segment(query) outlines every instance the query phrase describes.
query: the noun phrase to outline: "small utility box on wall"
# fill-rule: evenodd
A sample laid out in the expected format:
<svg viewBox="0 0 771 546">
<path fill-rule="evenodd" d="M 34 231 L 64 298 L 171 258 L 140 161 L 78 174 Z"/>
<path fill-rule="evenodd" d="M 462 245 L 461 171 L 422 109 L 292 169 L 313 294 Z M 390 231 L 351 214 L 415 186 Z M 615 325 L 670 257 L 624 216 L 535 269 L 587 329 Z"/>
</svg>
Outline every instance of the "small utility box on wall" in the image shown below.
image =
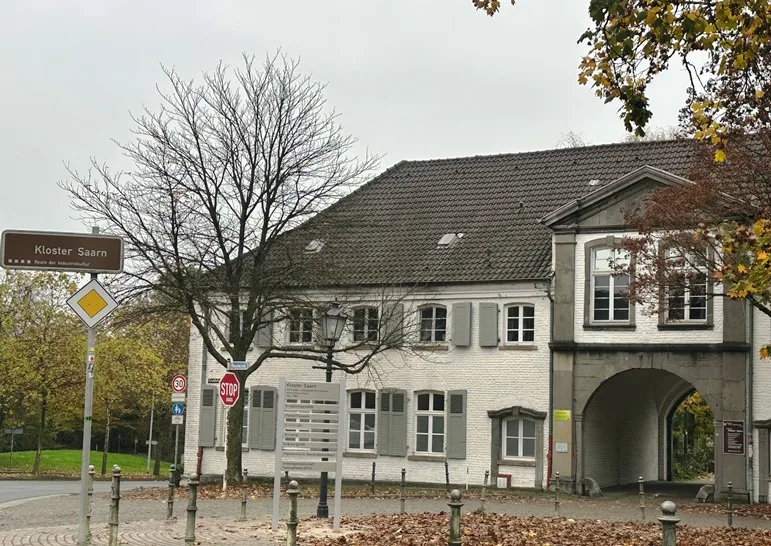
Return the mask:
<svg viewBox="0 0 771 546">
<path fill-rule="evenodd" d="M 497 474 L 496 478 L 496 482 L 497 488 L 511 488 L 511 474 Z"/>
</svg>

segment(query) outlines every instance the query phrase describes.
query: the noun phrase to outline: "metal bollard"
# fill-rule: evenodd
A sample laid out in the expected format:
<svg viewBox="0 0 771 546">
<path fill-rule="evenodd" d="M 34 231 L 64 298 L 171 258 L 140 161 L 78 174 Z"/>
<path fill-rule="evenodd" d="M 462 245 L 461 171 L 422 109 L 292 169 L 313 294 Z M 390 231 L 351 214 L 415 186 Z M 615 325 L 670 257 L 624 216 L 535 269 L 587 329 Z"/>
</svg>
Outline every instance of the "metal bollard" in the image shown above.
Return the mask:
<svg viewBox="0 0 771 546">
<path fill-rule="evenodd" d="M 298 523 L 297 516 L 297 498 L 300 492 L 299 485 L 296 481 L 291 481 L 287 489 L 287 493 L 290 498 L 290 510 L 289 519 L 287 522 L 287 537 L 286 546 L 296 546 L 297 542 L 297 527 Z"/>
<path fill-rule="evenodd" d="M 450 492 L 450 497 L 451 501 L 448 504 L 451 510 L 450 523 L 450 532 L 448 546 L 462 546 L 461 535 L 461 508 L 463 504 L 461 501 L 461 492 L 457 489 Z"/>
<path fill-rule="evenodd" d="M 640 502 L 640 506 L 641 520 L 646 520 L 645 511 L 645 503 L 644 484 L 644 480 L 642 476 L 638 478 L 639 488 Z"/>
<path fill-rule="evenodd" d="M 401 472 L 401 477 L 400 500 L 400 514 L 405 514 L 406 488 L 406 469 L 402 467 Z"/>
<path fill-rule="evenodd" d="M 662 524 L 662 546 L 677 546 L 676 531 L 676 526 L 680 519 L 675 516 L 676 512 L 676 506 L 674 502 L 670 501 L 666 501 L 661 504 L 661 510 L 663 515 L 658 517 L 658 521 Z"/>
<path fill-rule="evenodd" d="M 555 474 L 555 489 L 554 512 L 554 517 L 560 518 L 560 474 L 558 470 Z"/>
<path fill-rule="evenodd" d="M 241 495 L 241 513 L 239 521 L 246 521 L 247 494 L 248 484 L 247 482 L 248 478 L 248 471 L 245 467 L 242 472 Z"/>
<path fill-rule="evenodd" d="M 115 464 L 112 471 L 111 501 L 109 519 L 109 546 L 118 546 L 118 534 L 119 512 L 120 491 L 121 469 Z"/>
<path fill-rule="evenodd" d="M 93 489 L 93 485 L 95 473 L 94 465 L 89 465 L 89 470 L 88 505 L 88 509 L 86 517 L 86 545 L 90 545 L 92 537 L 90 525 L 90 521 L 91 519 L 93 506 L 92 503 Z"/>
<path fill-rule="evenodd" d="M 174 464 L 171 464 L 169 472 L 169 489 L 167 503 L 167 510 L 166 521 L 170 523 L 173 521 L 174 490 L 175 486 L 174 483 L 176 468 Z"/>
<path fill-rule="evenodd" d="M 482 490 L 481 499 L 481 503 L 480 512 L 485 512 L 486 490 L 490 475 L 490 471 L 486 469 L 485 473 Z"/>
<path fill-rule="evenodd" d="M 446 460 L 444 464 L 445 468 L 445 473 L 446 489 L 449 493 L 450 491 L 450 485 L 449 468 L 448 463 Z"/>
<path fill-rule="evenodd" d="M 190 476 L 188 484 L 189 486 L 189 500 L 187 510 L 187 516 L 185 536 L 185 546 L 195 546 L 196 537 L 195 536 L 195 521 L 197 508 L 196 506 L 197 488 L 199 484 L 197 475 L 194 474 Z"/>
<path fill-rule="evenodd" d="M 732 483 L 730 480 L 727 485 L 728 487 L 728 505 L 727 516 L 728 526 L 731 527 L 733 526 L 733 516 L 734 512 L 733 507 L 733 488 Z"/>
<path fill-rule="evenodd" d="M 371 485 L 370 483 L 371 494 L 375 495 L 375 487 L 376 467 L 376 462 L 372 462 Z"/>
</svg>

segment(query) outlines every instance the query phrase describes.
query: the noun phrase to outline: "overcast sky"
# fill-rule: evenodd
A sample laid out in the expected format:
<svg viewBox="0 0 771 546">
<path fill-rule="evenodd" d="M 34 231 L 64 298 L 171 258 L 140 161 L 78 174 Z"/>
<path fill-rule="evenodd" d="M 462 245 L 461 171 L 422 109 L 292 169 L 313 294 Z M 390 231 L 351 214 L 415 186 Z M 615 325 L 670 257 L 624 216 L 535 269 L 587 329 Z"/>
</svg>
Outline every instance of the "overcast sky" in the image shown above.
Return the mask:
<svg viewBox="0 0 771 546">
<path fill-rule="evenodd" d="M 159 105 L 154 85 L 162 80 L 160 64 L 173 66 L 187 79 L 214 68 L 219 60 L 235 65 L 243 52 L 263 56 L 280 48 L 288 55 L 301 58 L 301 69 L 327 84 L 328 103 L 340 112 L 344 129 L 359 139 L 359 154 L 367 150 L 384 155 L 381 170 L 403 159 L 421 159 L 512 152 L 554 148 L 563 133 L 574 131 L 593 144 L 621 141 L 625 134 L 614 105 L 607 105 L 576 83 L 577 65 L 586 47 L 575 42 L 588 25 L 587 0 L 521 0 L 492 19 L 473 9 L 470 0 L 164 0 L 2 1 L 0 14 L 0 229 L 79 231 L 86 229 L 74 219 L 67 199 L 56 183 L 66 177 L 65 162 L 83 170 L 92 156 L 117 168 L 129 168 L 110 139 L 130 139 L 131 122 L 127 113 Z M 652 88 L 655 127 L 676 125 L 686 83 L 684 75 L 674 70 Z"/>
</svg>

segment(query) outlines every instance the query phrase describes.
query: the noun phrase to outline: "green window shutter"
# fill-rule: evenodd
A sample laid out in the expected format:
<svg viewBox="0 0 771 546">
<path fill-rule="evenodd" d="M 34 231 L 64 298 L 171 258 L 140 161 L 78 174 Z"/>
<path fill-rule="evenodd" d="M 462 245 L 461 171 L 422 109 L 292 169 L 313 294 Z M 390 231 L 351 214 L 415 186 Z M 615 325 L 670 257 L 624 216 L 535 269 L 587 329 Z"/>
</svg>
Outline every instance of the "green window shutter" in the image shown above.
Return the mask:
<svg viewBox="0 0 771 546">
<path fill-rule="evenodd" d="M 258 449 L 260 446 L 260 440 L 262 436 L 262 390 L 258 387 L 254 387 L 250 389 L 249 427 L 249 432 L 248 445 L 249 449 Z"/>
<path fill-rule="evenodd" d="M 456 346 L 468 347 L 471 343 L 471 302 L 466 303 L 456 303 L 452 305 L 452 343 Z"/>
<path fill-rule="evenodd" d="M 390 411 L 391 393 L 383 391 L 380 394 L 380 402 L 377 421 L 377 452 L 381 455 L 390 455 Z"/>
<path fill-rule="evenodd" d="M 213 447 L 215 444 L 215 395 L 216 391 L 214 387 L 205 386 L 202 390 L 202 394 L 199 421 L 199 447 Z"/>
<path fill-rule="evenodd" d="M 387 306 L 386 314 L 382 318 L 384 323 L 381 329 L 384 333 L 383 341 L 386 345 L 395 346 L 401 346 L 403 343 L 403 335 L 404 307 L 402 303 Z"/>
<path fill-rule="evenodd" d="M 261 433 L 259 449 L 264 450 L 271 451 L 275 450 L 276 440 L 276 430 L 278 397 L 278 390 L 274 387 L 262 387 L 262 416 Z"/>
<path fill-rule="evenodd" d="M 257 347 L 262 348 L 266 348 L 272 346 L 272 324 L 273 314 L 269 313 L 265 319 L 268 323 L 259 328 L 256 333 L 255 339 L 255 343 Z"/>
<path fill-rule="evenodd" d="M 447 428 L 447 458 L 452 459 L 466 459 L 466 408 L 467 390 L 449 391 L 448 417 Z"/>
<path fill-rule="evenodd" d="M 499 341 L 498 334 L 498 305 L 494 303 L 481 302 L 479 305 L 479 345 L 482 347 L 496 347 Z"/>
<path fill-rule="evenodd" d="M 390 444 L 389 454 L 393 456 L 407 456 L 407 413 L 406 409 L 407 403 L 407 393 L 403 390 L 395 390 L 392 394 L 391 401 L 389 430 Z"/>
</svg>

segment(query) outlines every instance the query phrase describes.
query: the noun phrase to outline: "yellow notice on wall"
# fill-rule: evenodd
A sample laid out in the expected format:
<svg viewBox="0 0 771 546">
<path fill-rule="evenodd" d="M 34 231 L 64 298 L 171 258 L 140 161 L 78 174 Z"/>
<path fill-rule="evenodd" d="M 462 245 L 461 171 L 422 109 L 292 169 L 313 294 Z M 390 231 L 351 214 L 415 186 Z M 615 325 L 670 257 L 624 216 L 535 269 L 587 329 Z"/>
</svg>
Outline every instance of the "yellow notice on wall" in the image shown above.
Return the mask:
<svg viewBox="0 0 771 546">
<path fill-rule="evenodd" d="M 571 421 L 571 410 L 561 409 L 553 409 L 553 416 L 555 421 Z"/>
</svg>

